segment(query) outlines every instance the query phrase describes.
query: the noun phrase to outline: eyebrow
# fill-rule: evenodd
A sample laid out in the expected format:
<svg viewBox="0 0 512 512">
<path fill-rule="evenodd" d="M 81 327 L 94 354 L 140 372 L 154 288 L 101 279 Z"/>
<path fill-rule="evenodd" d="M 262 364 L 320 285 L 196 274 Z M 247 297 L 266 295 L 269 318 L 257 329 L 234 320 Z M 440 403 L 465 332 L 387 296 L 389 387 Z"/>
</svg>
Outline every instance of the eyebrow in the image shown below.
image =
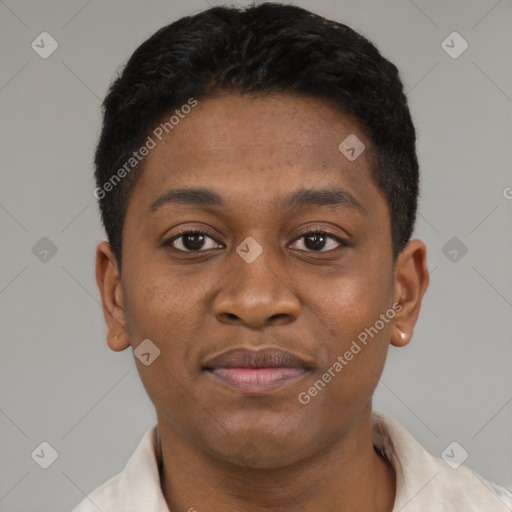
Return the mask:
<svg viewBox="0 0 512 512">
<path fill-rule="evenodd" d="M 368 213 L 366 209 L 351 193 L 344 189 L 333 187 L 318 189 L 300 189 L 295 191 L 285 198 L 283 205 L 285 209 L 293 210 L 311 207 L 331 206 L 338 207 L 347 207 L 359 210 L 366 214 Z M 159 196 L 150 206 L 150 212 L 154 212 L 165 205 L 175 203 L 211 207 L 225 207 L 226 204 L 221 195 L 212 190 L 204 188 L 183 188 L 179 189 L 172 189 Z"/>
</svg>

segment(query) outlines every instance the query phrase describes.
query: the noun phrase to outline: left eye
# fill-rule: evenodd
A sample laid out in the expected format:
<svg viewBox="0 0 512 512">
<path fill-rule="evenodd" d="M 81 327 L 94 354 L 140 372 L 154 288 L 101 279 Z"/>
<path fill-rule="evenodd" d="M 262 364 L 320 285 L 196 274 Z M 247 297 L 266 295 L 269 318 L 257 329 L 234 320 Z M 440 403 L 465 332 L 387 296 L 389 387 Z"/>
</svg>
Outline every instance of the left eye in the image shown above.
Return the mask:
<svg viewBox="0 0 512 512">
<path fill-rule="evenodd" d="M 299 240 L 304 239 L 303 245 L 309 250 L 316 252 L 325 252 L 336 248 L 336 244 L 339 246 L 346 247 L 347 245 L 343 240 L 336 236 L 330 233 L 322 231 L 311 231 L 302 234 L 298 237 L 294 243 L 297 243 Z M 329 247 L 325 250 L 326 244 L 329 239 L 331 242 L 331 247 Z M 332 245 L 334 242 L 335 246 L 333 248 Z M 303 248 L 298 250 L 304 250 Z"/>
</svg>

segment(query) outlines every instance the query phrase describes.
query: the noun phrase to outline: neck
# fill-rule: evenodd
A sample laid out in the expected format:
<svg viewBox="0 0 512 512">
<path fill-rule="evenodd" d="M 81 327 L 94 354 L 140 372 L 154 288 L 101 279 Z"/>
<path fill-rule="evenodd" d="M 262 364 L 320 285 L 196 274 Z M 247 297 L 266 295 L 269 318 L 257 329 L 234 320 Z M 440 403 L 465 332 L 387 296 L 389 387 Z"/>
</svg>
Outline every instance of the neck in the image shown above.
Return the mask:
<svg viewBox="0 0 512 512">
<path fill-rule="evenodd" d="M 162 489 L 170 511 L 186 510 L 204 512 L 227 510 L 234 512 L 256 512 L 272 510 L 288 511 L 305 510 L 309 512 L 344 512 L 353 511 L 392 512 L 395 496 L 395 473 L 374 450 L 371 435 L 371 408 L 368 408 L 343 435 L 313 455 L 283 467 L 255 468 L 240 466 L 213 457 L 183 438 L 158 416 L 158 428 L 160 433 L 162 462 L 161 477 Z"/>
</svg>

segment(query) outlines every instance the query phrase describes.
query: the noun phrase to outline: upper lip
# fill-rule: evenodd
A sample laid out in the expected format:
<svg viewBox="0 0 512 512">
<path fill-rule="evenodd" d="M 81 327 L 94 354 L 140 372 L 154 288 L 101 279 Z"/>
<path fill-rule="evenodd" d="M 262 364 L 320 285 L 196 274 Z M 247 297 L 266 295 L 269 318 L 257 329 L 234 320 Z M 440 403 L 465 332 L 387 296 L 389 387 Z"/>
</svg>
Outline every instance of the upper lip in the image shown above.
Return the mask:
<svg viewBox="0 0 512 512">
<path fill-rule="evenodd" d="M 276 368 L 283 367 L 309 369 L 308 365 L 304 360 L 288 351 L 277 348 L 266 348 L 257 350 L 244 348 L 236 348 L 221 353 L 221 354 L 205 361 L 203 365 L 203 369 L 226 368 L 226 367 L 241 368 Z"/>
</svg>

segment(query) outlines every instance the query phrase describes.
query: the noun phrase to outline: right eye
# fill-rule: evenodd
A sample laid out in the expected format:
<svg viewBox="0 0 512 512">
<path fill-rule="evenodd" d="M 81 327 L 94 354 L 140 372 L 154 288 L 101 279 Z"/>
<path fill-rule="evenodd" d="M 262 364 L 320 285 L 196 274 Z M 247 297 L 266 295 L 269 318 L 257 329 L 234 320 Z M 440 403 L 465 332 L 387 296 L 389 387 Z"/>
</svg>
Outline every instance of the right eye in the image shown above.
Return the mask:
<svg viewBox="0 0 512 512">
<path fill-rule="evenodd" d="M 169 246 L 176 251 L 185 252 L 200 252 L 202 250 L 211 250 L 217 247 L 209 247 L 205 249 L 203 247 L 206 239 L 209 239 L 218 244 L 209 234 L 204 231 L 196 230 L 186 230 L 179 233 L 170 238 L 163 243 L 164 246 Z"/>
</svg>

